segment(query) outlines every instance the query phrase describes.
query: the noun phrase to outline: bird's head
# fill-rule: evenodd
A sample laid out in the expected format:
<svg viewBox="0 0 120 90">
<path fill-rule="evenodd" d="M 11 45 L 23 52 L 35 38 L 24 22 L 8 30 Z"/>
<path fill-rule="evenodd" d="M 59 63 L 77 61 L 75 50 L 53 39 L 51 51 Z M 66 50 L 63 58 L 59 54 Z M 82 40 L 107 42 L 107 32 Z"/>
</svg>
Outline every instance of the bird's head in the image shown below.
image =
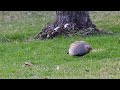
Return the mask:
<svg viewBox="0 0 120 90">
<path fill-rule="evenodd" d="M 92 49 L 93 48 L 89 45 L 85 45 L 85 50 L 89 53 Z"/>
</svg>

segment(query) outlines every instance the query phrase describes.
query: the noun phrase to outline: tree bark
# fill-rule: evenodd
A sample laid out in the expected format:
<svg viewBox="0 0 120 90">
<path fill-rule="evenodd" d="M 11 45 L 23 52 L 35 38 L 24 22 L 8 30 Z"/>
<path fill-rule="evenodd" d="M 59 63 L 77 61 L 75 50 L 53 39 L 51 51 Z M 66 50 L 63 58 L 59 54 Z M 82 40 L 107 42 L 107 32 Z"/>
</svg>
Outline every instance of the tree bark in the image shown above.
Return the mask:
<svg viewBox="0 0 120 90">
<path fill-rule="evenodd" d="M 56 10 L 57 18 L 56 22 L 57 26 L 66 24 L 67 23 L 75 23 L 76 25 L 76 27 L 80 28 L 78 29 L 85 28 L 92 27 L 92 23 L 89 16 L 89 12 L 87 11 L 57 11 Z"/>
<path fill-rule="evenodd" d="M 68 36 L 69 35 L 74 33 L 74 34 L 78 33 L 84 35 L 92 34 L 97 32 L 97 33 L 101 32 L 100 30 L 96 29 L 96 27 L 92 22 L 90 18 L 89 13 L 88 11 L 56 11 L 56 19 L 54 23 L 52 24 L 50 24 L 46 27 L 38 34 L 35 37 L 35 39 L 46 39 L 55 37 L 59 35 L 63 35 L 63 34 Z"/>
</svg>

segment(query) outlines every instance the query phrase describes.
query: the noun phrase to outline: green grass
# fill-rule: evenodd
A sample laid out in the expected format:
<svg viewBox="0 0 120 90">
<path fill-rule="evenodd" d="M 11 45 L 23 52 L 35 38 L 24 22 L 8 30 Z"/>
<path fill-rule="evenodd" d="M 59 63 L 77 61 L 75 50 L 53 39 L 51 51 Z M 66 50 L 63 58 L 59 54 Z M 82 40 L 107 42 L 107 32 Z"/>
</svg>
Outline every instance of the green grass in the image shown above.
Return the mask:
<svg viewBox="0 0 120 90">
<path fill-rule="evenodd" d="M 8 15 L 11 16 L 13 15 L 16 16 L 16 13 L 18 17 L 14 19 L 6 19 L 6 18 L 8 14 L 4 14 L 4 18 L 1 19 L 0 20 L 1 21 L 0 26 L 0 78 L 22 79 L 32 79 L 32 78 L 36 79 L 40 78 L 41 79 L 46 78 L 59 79 L 113 79 L 120 78 L 120 27 L 119 22 L 120 12 L 94 12 L 96 11 L 90 12 L 90 13 L 92 21 L 98 26 L 96 27 L 102 28 L 106 30 L 114 32 L 114 34 L 110 36 L 108 35 L 96 35 L 88 37 L 81 37 L 78 35 L 65 38 L 66 37 L 59 37 L 52 39 L 40 41 L 41 40 L 34 40 L 33 38 L 48 22 L 52 22 L 54 18 L 55 14 L 54 12 L 50 11 L 46 12 L 43 11 L 39 12 L 29 12 L 32 13 L 26 12 L 12 12 Z M 89 43 L 93 48 L 92 52 L 91 52 L 83 57 L 73 57 L 66 54 L 68 50 L 69 46 L 69 44 L 77 40 L 83 40 Z M 30 66 L 23 66 L 25 62 L 30 62 L 34 65 Z"/>
</svg>

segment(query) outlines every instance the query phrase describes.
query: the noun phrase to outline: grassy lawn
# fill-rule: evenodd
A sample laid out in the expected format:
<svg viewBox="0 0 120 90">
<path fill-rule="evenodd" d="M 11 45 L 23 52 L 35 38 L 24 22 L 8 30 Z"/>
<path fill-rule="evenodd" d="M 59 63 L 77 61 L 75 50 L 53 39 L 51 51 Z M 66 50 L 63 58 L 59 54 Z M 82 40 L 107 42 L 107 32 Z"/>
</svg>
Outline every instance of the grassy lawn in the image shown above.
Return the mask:
<svg viewBox="0 0 120 90">
<path fill-rule="evenodd" d="M 33 39 L 36 34 L 40 32 L 40 31 L 47 23 L 52 22 L 53 22 L 55 16 L 55 12 L 51 11 L 43 11 L 39 12 L 9 12 L 11 13 L 5 12 L 1 14 L 0 15 L 0 78 L 3 79 L 42 79 L 46 78 L 55 79 L 116 79 L 120 78 L 120 12 L 100 11 L 101 12 L 95 11 L 90 12 L 90 15 L 92 20 L 97 26 L 97 27 L 105 30 L 114 32 L 114 34 L 110 36 L 108 35 L 97 35 L 86 37 L 82 37 L 78 35 L 74 36 L 66 37 L 58 37 L 53 39 L 40 41 L 41 40 L 35 40 Z M 66 54 L 68 50 L 69 44 L 77 40 L 83 40 L 89 43 L 93 48 L 92 52 L 91 52 L 83 57 L 72 57 Z M 24 66 L 25 61 L 26 62 L 30 62 L 34 65 L 30 66 Z"/>
</svg>

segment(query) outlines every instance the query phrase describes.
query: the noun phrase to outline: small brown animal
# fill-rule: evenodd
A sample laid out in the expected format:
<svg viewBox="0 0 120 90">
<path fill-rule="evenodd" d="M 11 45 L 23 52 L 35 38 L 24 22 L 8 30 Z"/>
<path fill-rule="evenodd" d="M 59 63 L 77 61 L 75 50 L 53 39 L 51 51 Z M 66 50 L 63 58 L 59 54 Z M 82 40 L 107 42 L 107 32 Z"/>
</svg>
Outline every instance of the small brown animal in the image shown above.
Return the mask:
<svg viewBox="0 0 120 90">
<path fill-rule="evenodd" d="M 89 53 L 92 49 L 92 48 L 89 44 L 84 41 L 77 41 L 71 44 L 70 45 L 68 53 L 70 56 L 83 56 Z"/>
</svg>

